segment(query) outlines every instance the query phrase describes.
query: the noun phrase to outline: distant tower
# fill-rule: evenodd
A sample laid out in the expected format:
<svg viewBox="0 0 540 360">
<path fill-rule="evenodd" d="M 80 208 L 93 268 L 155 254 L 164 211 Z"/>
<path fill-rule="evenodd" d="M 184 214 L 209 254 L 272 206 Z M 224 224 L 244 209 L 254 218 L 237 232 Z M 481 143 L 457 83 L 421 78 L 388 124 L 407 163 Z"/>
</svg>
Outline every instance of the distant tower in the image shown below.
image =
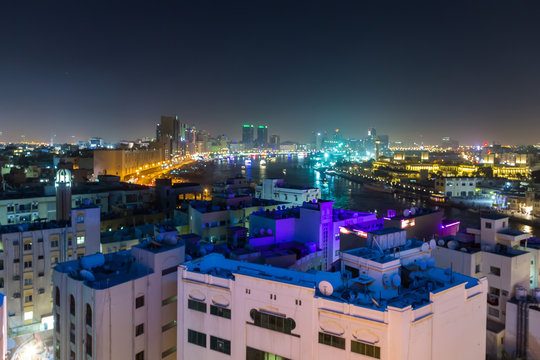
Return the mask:
<svg viewBox="0 0 540 360">
<path fill-rule="evenodd" d="M 376 161 L 380 160 L 379 159 L 380 153 L 380 144 L 381 142 L 379 138 L 377 138 L 376 143 Z"/>
<path fill-rule="evenodd" d="M 71 185 L 72 187 L 72 175 L 70 171 L 66 169 L 59 169 L 56 174 L 55 186 L 56 190 L 56 221 L 69 221 L 71 216 L 72 196 Z"/>
</svg>

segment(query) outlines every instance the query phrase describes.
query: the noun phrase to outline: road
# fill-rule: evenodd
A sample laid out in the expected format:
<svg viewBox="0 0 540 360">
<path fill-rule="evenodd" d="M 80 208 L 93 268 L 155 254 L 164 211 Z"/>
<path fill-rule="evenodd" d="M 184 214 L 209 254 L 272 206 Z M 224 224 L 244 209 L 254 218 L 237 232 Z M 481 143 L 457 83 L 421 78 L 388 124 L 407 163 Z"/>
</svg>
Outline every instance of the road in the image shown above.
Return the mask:
<svg viewBox="0 0 540 360">
<path fill-rule="evenodd" d="M 132 178 L 131 182 L 141 185 L 149 186 L 153 186 L 156 179 L 162 177 L 172 170 L 177 169 L 185 165 L 196 161 L 190 158 L 177 158 L 167 163 L 167 165 L 162 166 L 145 170 L 141 170 L 138 174 L 134 174 Z"/>
</svg>

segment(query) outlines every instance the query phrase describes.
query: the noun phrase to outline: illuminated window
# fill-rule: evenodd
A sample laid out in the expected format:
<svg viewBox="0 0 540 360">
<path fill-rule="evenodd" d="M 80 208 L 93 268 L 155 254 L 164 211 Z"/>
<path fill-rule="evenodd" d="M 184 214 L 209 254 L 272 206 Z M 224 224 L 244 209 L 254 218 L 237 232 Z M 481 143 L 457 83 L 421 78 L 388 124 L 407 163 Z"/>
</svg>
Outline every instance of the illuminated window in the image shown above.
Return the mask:
<svg viewBox="0 0 540 360">
<path fill-rule="evenodd" d="M 83 245 L 85 241 L 85 236 L 83 235 L 78 235 L 77 238 L 77 245 Z"/>
<path fill-rule="evenodd" d="M 29 312 L 24 312 L 24 321 L 32 320 L 33 318 L 33 311 L 27 311 Z"/>
</svg>

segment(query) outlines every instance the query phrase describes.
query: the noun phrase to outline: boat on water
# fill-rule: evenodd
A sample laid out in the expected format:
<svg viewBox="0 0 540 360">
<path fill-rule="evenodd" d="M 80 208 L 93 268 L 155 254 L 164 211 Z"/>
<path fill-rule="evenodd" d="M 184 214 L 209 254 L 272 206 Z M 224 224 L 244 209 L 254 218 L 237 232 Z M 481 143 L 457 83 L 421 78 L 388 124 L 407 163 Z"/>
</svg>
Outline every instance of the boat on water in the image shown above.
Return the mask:
<svg viewBox="0 0 540 360">
<path fill-rule="evenodd" d="M 363 186 L 363 188 L 374 191 L 389 193 L 393 193 L 394 189 L 392 187 L 382 183 L 364 183 Z"/>
<path fill-rule="evenodd" d="M 263 159 L 260 160 L 260 165 L 261 167 L 265 167 L 266 165 L 266 161 Z"/>
<path fill-rule="evenodd" d="M 286 174 L 286 169 L 283 169 L 282 171 L 285 176 Z"/>
</svg>

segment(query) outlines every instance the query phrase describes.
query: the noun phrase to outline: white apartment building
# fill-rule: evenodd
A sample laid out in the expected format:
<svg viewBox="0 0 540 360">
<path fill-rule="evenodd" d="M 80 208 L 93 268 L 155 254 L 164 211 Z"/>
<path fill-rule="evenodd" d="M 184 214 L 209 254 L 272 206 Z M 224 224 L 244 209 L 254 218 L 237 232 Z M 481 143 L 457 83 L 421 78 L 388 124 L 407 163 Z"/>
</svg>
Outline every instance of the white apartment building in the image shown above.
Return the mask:
<svg viewBox="0 0 540 360">
<path fill-rule="evenodd" d="M 475 196 L 476 192 L 477 178 L 467 177 L 446 177 L 444 178 L 437 178 L 435 181 L 435 192 L 445 195 L 449 197 L 470 197 Z"/>
<path fill-rule="evenodd" d="M 262 184 L 257 186 L 255 190 L 255 197 L 261 199 L 274 200 L 286 202 L 296 205 L 301 205 L 305 202 L 310 202 L 314 200 L 319 200 L 321 197 L 321 190 L 318 188 L 312 188 L 305 186 L 297 186 L 286 184 L 283 179 L 263 179 Z"/>
<path fill-rule="evenodd" d="M 426 243 L 404 240 L 404 235 L 378 236 L 373 241 L 374 247 L 360 248 L 342 253 L 342 272 L 302 272 L 225 259 L 222 255 L 214 254 L 181 265 L 178 274 L 178 360 L 197 359 L 237 359 L 322 360 L 332 359 L 355 360 L 369 359 L 416 360 L 485 359 L 485 319 L 487 283 L 485 278 L 475 279 L 446 270 L 434 268 L 430 255 L 431 247 Z M 356 270 L 346 272 L 345 266 Z"/>
<path fill-rule="evenodd" d="M 516 326 L 515 309 L 509 313 L 507 306 L 515 298 L 517 293 L 529 294 L 529 289 L 538 287 L 538 251 L 521 246 L 522 242 L 532 235 L 508 228 L 508 217 L 500 215 L 486 215 L 481 217 L 481 225 L 479 229 L 467 228 L 465 233 L 460 233 L 454 238 L 439 240 L 438 246 L 433 252 L 437 267 L 452 267 L 454 271 L 473 277 L 487 277 L 489 288 L 487 300 L 487 354 L 495 358 L 501 358 L 504 351 L 509 354 L 516 354 L 515 343 L 511 338 L 517 333 Z M 540 349 L 540 343 L 531 341 L 530 346 L 536 347 L 536 354 Z"/>
<path fill-rule="evenodd" d="M 107 183 L 108 182 L 100 183 L 85 183 L 72 187 L 72 208 L 87 205 L 94 205 L 100 208 L 102 213 L 110 212 L 114 207 L 120 206 L 129 208 L 134 207 L 141 207 L 146 203 L 153 201 L 154 197 L 154 189 L 136 185 L 117 182 Z M 30 193 L 4 194 L 0 198 L 0 225 L 6 225 L 30 222 L 40 219 L 52 220 L 56 220 L 56 197 L 54 187 L 44 187 L 39 195 Z"/>
<path fill-rule="evenodd" d="M 18 332 L 24 326 L 33 326 L 35 330 L 52 327 L 51 297 L 52 269 L 58 262 L 98 252 L 100 247 L 100 231 L 99 227 L 100 217 L 99 208 L 94 207 L 71 209 L 71 223 L 40 222 L 6 226 L 0 227 L 0 291 L 5 294 L 8 312 L 7 324 L 10 332 Z"/>
<path fill-rule="evenodd" d="M 292 241 L 297 241 L 303 243 L 315 243 L 318 249 L 323 250 L 324 262 L 324 270 L 330 269 L 335 262 L 339 260 L 340 242 L 340 229 L 345 226 L 356 225 L 364 231 L 371 231 L 383 228 L 383 219 L 378 219 L 376 214 L 359 212 L 333 208 L 333 201 L 321 200 L 305 203 L 300 207 L 288 208 L 282 207 L 276 210 L 260 210 L 251 214 L 249 224 L 250 234 L 270 234 L 268 238 L 276 244 Z M 259 242 L 260 245 L 268 245 Z"/>
<path fill-rule="evenodd" d="M 57 265 L 53 274 L 54 302 L 53 312 L 55 329 L 54 334 L 55 359 L 65 360 L 151 360 L 162 359 L 171 360 L 177 358 L 176 330 L 177 324 L 177 275 L 178 265 L 184 261 L 185 251 L 184 243 L 178 241 L 176 229 L 157 227 L 154 240 L 135 246 L 130 250 L 105 255 L 101 253 Z"/>
</svg>

